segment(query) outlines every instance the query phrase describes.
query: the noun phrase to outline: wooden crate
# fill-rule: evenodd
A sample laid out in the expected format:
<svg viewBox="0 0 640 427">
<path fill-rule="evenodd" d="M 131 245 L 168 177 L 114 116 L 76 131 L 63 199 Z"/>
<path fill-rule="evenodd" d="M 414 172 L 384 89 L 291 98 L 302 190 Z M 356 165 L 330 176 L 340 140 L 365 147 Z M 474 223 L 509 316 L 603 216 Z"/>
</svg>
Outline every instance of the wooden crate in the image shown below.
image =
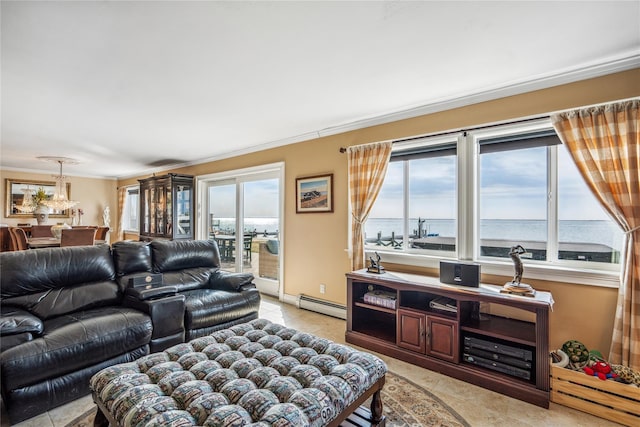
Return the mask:
<svg viewBox="0 0 640 427">
<path fill-rule="evenodd" d="M 605 419 L 629 426 L 640 426 L 640 388 L 633 385 L 622 384 L 611 380 L 601 380 L 596 377 L 587 375 L 583 372 L 551 366 L 551 401 L 555 403 L 583 411 Z"/>
</svg>

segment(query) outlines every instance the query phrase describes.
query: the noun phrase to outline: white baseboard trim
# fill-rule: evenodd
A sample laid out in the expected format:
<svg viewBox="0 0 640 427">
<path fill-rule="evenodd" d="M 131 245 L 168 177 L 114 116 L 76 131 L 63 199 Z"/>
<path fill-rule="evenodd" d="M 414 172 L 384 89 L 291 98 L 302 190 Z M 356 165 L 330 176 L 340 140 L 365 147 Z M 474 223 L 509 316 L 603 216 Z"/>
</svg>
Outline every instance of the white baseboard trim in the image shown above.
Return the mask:
<svg viewBox="0 0 640 427">
<path fill-rule="evenodd" d="M 316 312 L 338 318 L 346 320 L 347 316 L 347 312 L 346 307 L 332 302 L 302 294 L 297 297 L 297 306 L 302 309 Z"/>
</svg>

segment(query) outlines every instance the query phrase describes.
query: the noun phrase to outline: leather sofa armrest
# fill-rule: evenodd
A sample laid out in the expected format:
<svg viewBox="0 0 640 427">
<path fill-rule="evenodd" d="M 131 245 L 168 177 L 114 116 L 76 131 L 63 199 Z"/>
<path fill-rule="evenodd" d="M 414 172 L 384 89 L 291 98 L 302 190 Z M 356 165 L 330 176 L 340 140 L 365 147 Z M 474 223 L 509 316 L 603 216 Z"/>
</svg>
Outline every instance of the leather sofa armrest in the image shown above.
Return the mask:
<svg viewBox="0 0 640 427">
<path fill-rule="evenodd" d="M 0 341 L 0 352 L 3 352 L 8 349 L 14 347 L 23 343 L 28 342 L 33 340 L 33 334 L 29 332 L 22 332 L 22 333 L 7 335 L 3 335 Z"/>
<path fill-rule="evenodd" d="M 183 342 L 185 331 L 184 325 L 185 307 L 185 296 L 180 294 L 167 294 L 163 297 L 143 300 L 131 293 L 125 294 L 124 303 L 125 307 L 130 307 L 148 314 L 151 319 L 153 328 L 151 344 L 166 337 L 174 337 L 178 336 L 178 342 Z M 168 342 L 169 346 L 175 344 L 175 342 Z M 162 288 L 176 288 L 168 286 Z M 157 346 L 155 351 L 159 351 Z"/>
<path fill-rule="evenodd" d="M 41 335 L 44 330 L 44 325 L 41 319 L 27 311 L 16 307 L 8 306 L 0 306 L 0 336 L 4 337 L 11 335 L 17 335 L 25 333 L 36 335 Z"/>
<path fill-rule="evenodd" d="M 0 397 L 0 427 L 9 427 L 11 424 L 9 420 L 8 410 L 4 401 L 4 399 L 1 394 Z"/>
<path fill-rule="evenodd" d="M 219 289 L 235 291 L 241 291 L 244 286 L 253 285 L 254 275 L 251 273 L 234 273 L 221 270 L 218 270 L 210 276 L 209 287 L 215 289 Z"/>
<path fill-rule="evenodd" d="M 162 286 L 158 287 L 146 289 L 144 288 L 127 288 L 125 291 L 125 295 L 132 297 L 141 301 L 163 298 L 170 296 L 176 295 L 178 291 L 176 286 Z"/>
<path fill-rule="evenodd" d="M 243 292 L 255 289 L 257 289 L 256 284 L 252 282 L 242 285 L 238 290 L 239 292 Z"/>
</svg>

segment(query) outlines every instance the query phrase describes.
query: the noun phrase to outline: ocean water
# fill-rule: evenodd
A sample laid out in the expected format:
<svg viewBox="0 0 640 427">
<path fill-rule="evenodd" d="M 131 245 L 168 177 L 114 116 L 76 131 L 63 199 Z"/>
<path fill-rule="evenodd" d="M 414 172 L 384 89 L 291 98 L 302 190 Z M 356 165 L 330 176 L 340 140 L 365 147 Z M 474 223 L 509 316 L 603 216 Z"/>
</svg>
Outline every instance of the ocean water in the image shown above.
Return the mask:
<svg viewBox="0 0 640 427">
<path fill-rule="evenodd" d="M 253 218 L 245 218 L 244 223 L 244 232 L 254 232 L 260 234 L 277 235 L 279 232 L 278 218 L 266 217 L 255 217 Z M 235 218 L 213 218 L 219 221 L 219 225 L 216 226 L 221 234 L 231 234 L 235 233 Z"/>
<path fill-rule="evenodd" d="M 594 220 L 588 221 L 570 221 L 559 221 L 560 242 L 603 244 L 615 250 L 620 251 L 622 246 L 623 234 L 618 227 L 610 222 Z M 546 222 L 538 220 L 482 220 L 480 226 L 480 238 L 487 239 L 501 239 L 519 241 L 546 241 Z M 390 237 L 393 231 L 397 238 L 402 235 L 402 221 L 397 219 L 384 219 L 372 218 L 365 223 L 365 238 L 376 238 L 378 231 L 385 237 Z M 262 234 L 277 235 L 279 231 L 278 218 L 262 217 L 264 218 L 245 218 L 244 231 Z M 435 234 L 445 237 L 454 237 L 456 233 L 456 220 L 428 219 L 423 223 L 423 233 Z M 219 228 L 221 233 L 230 234 L 235 232 L 235 220 L 231 218 L 219 218 L 220 223 Z M 410 222 L 410 235 L 416 234 L 418 227 L 418 220 L 413 218 Z"/>
<path fill-rule="evenodd" d="M 593 243 L 606 245 L 617 251 L 621 250 L 623 234 L 617 226 L 611 222 L 594 220 L 584 221 L 559 221 L 559 236 L 561 242 L 582 243 Z M 536 220 L 482 220 L 480 224 L 480 239 L 499 239 L 519 241 L 547 241 L 546 221 Z M 365 238 L 376 238 L 379 231 L 383 237 L 390 237 L 393 231 L 397 237 L 402 235 L 402 221 L 397 219 L 386 219 L 370 218 L 365 225 Z M 454 237 L 456 233 L 456 220 L 428 219 L 423 223 L 423 233 L 434 234 L 445 237 Z M 410 219 L 410 226 L 409 235 L 417 235 L 418 219 Z"/>
</svg>

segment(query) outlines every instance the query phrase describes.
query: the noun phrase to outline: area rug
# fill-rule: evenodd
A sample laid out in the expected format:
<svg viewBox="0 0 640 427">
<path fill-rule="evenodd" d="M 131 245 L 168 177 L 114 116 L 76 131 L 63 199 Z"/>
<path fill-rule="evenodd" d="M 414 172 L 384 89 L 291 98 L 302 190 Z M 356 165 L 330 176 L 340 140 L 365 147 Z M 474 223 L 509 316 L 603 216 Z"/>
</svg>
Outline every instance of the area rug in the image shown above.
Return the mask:
<svg viewBox="0 0 640 427">
<path fill-rule="evenodd" d="M 382 397 L 387 426 L 399 427 L 403 426 L 410 427 L 428 426 L 433 427 L 471 427 L 464 419 L 440 399 L 428 391 L 406 379 L 389 371 L 386 376 L 386 381 L 382 393 Z M 96 411 L 95 407 L 81 415 L 64 427 L 92 427 Z"/>
</svg>

